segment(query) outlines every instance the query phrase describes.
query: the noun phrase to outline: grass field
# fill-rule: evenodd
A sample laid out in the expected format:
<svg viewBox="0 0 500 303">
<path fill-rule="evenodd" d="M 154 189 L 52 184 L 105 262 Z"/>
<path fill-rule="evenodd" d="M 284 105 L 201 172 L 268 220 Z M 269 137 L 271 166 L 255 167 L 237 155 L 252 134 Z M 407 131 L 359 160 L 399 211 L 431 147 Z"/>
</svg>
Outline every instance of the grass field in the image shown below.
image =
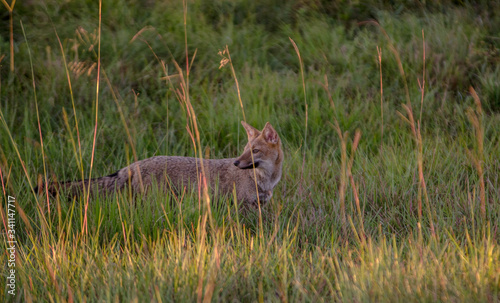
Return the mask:
<svg viewBox="0 0 500 303">
<path fill-rule="evenodd" d="M 0 166 L 2 227 L 0 296 L 9 302 L 101 302 L 238 301 L 327 302 L 500 302 L 500 5 L 495 2 L 425 1 L 301 1 L 102 1 L 74 1 L 18 1 L 13 8 L 5 1 L 0 26 Z M 237 157 L 247 142 L 241 119 L 261 129 L 268 120 L 280 134 L 285 154 L 283 176 L 270 203 L 261 210 L 239 211 L 234 199 L 208 199 L 194 191 L 176 199 L 161 191 L 133 200 L 125 192 L 91 201 L 86 209 L 85 199 L 71 201 L 34 194 L 34 187 L 48 180 L 72 180 L 107 175 L 135 161 L 156 155 L 172 155 L 223 158 Z"/>
</svg>

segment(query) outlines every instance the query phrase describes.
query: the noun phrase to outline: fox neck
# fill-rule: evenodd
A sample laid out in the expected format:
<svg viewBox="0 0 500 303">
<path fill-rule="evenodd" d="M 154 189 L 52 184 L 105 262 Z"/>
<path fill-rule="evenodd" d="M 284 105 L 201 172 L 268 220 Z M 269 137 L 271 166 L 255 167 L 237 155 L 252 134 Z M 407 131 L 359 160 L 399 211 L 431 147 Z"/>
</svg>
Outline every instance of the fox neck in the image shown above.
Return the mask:
<svg viewBox="0 0 500 303">
<path fill-rule="evenodd" d="M 275 168 L 271 169 L 267 169 L 264 167 L 259 167 L 255 169 L 255 173 L 257 178 L 257 183 L 260 188 L 265 191 L 272 190 L 277 184 L 279 182 L 282 175 L 282 161 L 277 161 Z M 253 178 L 253 170 L 251 173 Z"/>
</svg>

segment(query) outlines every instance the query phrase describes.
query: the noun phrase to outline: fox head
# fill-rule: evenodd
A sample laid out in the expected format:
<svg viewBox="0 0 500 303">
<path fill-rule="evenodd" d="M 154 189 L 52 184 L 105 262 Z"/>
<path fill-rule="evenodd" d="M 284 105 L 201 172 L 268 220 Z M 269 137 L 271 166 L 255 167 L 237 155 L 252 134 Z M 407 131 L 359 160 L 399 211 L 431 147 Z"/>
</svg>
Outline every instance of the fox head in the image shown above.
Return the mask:
<svg viewBox="0 0 500 303">
<path fill-rule="evenodd" d="M 281 164 L 283 156 L 281 149 L 281 142 L 278 134 L 268 121 L 261 132 L 243 121 L 241 122 L 245 129 L 248 137 L 248 142 L 245 147 L 243 154 L 235 160 L 234 165 L 241 169 L 249 169 L 254 168 L 272 172 L 272 171 L 282 167 L 279 165 Z"/>
</svg>

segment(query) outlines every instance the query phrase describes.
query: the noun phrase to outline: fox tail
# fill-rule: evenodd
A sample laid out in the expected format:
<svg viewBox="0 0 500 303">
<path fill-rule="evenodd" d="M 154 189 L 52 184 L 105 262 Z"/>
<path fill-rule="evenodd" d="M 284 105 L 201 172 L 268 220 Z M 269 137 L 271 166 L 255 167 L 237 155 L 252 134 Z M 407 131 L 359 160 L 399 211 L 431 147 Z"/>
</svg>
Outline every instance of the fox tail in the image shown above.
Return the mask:
<svg viewBox="0 0 500 303">
<path fill-rule="evenodd" d="M 42 183 L 34 188 L 35 193 L 39 195 L 43 194 L 47 191 L 50 196 L 54 197 L 61 193 L 69 194 L 69 197 L 79 196 L 86 192 L 90 190 L 90 195 L 95 195 L 96 193 L 103 192 L 107 191 L 110 187 L 114 187 L 116 186 L 121 188 L 123 182 L 117 182 L 118 171 L 116 173 L 106 176 L 97 178 L 80 180 L 76 181 L 68 181 L 58 182 L 56 181 L 48 182 L 45 184 Z"/>
</svg>

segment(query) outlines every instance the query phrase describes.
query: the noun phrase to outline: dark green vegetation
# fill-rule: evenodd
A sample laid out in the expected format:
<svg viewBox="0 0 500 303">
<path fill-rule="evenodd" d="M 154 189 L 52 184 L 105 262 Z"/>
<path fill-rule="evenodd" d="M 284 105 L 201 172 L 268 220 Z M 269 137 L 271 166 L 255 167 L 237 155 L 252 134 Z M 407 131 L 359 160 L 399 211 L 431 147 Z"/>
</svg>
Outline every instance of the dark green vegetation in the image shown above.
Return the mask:
<svg viewBox="0 0 500 303">
<path fill-rule="evenodd" d="M 1 296 L 11 301 L 231 301 L 377 301 L 470 301 L 500 302 L 500 5 L 441 1 L 425 5 L 415 0 L 393 5 L 387 1 L 368 1 L 361 5 L 337 1 L 189 1 L 185 16 L 182 1 L 112 1 L 103 2 L 101 36 L 99 41 L 99 5 L 94 1 L 44 1 L 18 2 L 13 9 L 14 70 L 10 71 L 9 11 L 1 12 L 0 161 L 3 215 L 10 195 L 16 198 L 17 275 L 16 296 L 7 294 L 6 278 L 0 280 Z M 236 157 L 246 142 L 235 77 L 238 81 L 246 120 L 259 129 L 269 120 L 280 134 L 285 150 L 284 176 L 276 188 L 271 204 L 259 211 L 237 212 L 232 199 L 209 202 L 195 191 L 176 199 L 159 192 L 134 201 L 126 193 L 91 202 L 62 200 L 37 197 L 31 189 L 44 178 L 68 180 L 107 175 L 132 162 L 155 155 L 208 155 L 213 158 Z M 233 61 L 218 69 L 227 44 Z M 200 135 L 198 143 L 189 105 L 195 112 Z M 0 263 L 7 277 L 8 254 L 1 253 Z M 289 37 L 296 42 L 303 63 L 304 91 L 300 61 Z M 378 46 L 381 52 L 383 92 L 382 105 Z M 99 57 L 101 62 L 99 90 L 96 86 Z M 93 142 L 97 111 L 97 133 L 93 155 Z M 7 218 L 4 214 L 2 227 L 4 237 Z M 362 135 L 356 148 L 356 129 Z M 3 237 L 1 246 L 4 253 L 7 238 Z"/>
</svg>

